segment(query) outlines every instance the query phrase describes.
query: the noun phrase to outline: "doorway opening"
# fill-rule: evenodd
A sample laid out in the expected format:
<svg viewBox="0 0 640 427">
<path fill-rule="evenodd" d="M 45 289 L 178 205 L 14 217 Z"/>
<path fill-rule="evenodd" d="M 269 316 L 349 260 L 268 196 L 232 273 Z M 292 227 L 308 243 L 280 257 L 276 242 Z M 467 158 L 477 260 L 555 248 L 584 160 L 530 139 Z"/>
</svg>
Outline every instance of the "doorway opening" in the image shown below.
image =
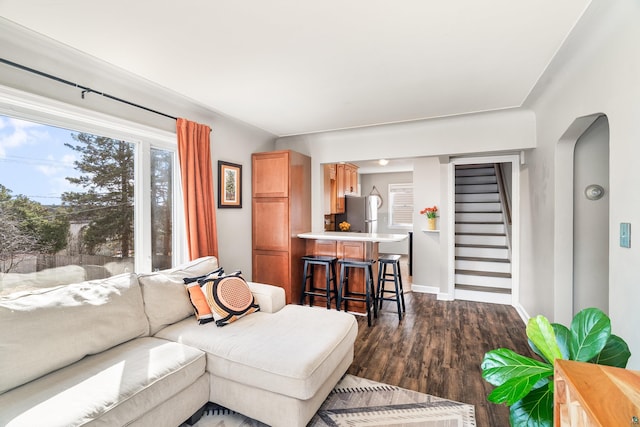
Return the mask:
<svg viewBox="0 0 640 427">
<path fill-rule="evenodd" d="M 519 156 L 515 155 L 502 156 L 451 159 L 450 167 L 449 212 L 451 211 L 448 236 L 449 258 L 448 292 L 452 299 L 456 299 L 514 305 L 518 295 L 519 245 Z"/>
<path fill-rule="evenodd" d="M 576 119 L 558 142 L 556 171 L 558 175 L 556 193 L 556 211 L 565 213 L 557 216 L 555 237 L 556 259 L 554 276 L 555 280 L 555 299 L 554 314 L 556 321 L 568 323 L 577 312 L 588 307 L 596 307 L 608 314 L 609 311 L 609 123 L 606 115 L 596 114 Z"/>
</svg>

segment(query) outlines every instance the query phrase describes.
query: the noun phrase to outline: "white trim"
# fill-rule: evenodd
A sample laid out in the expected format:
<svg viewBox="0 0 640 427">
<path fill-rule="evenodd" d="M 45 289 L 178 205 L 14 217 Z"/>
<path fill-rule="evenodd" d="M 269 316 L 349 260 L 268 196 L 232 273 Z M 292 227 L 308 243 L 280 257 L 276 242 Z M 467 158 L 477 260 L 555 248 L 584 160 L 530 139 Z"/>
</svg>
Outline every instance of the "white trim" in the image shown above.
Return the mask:
<svg viewBox="0 0 640 427">
<path fill-rule="evenodd" d="M 554 226 L 554 322 L 564 324 L 570 324 L 573 317 L 573 304 L 574 280 L 573 275 L 574 239 L 574 153 L 576 144 L 580 138 L 587 130 L 602 114 L 598 113 L 577 118 L 573 121 L 558 141 L 556 148 L 554 202 L 555 217 Z"/>
<path fill-rule="evenodd" d="M 521 304 L 520 305 L 519 303 L 514 305 L 514 307 L 525 325 L 527 324 L 530 318 L 530 316 Z"/>
<path fill-rule="evenodd" d="M 150 220 L 145 221 L 146 213 L 151 211 L 151 185 L 150 146 L 149 142 L 143 140 L 136 144 L 136 152 L 134 168 L 134 174 L 136 183 L 134 193 L 134 237 L 135 257 L 134 259 L 136 272 L 150 272 L 152 269 L 152 252 L 144 247 L 150 245 L 152 237 L 151 224 Z"/>
<path fill-rule="evenodd" d="M 5 86 L 0 85 L 0 114 L 20 119 L 81 132 L 85 132 L 136 143 L 136 159 L 134 169 L 136 184 L 134 198 L 134 233 L 135 267 L 137 272 L 150 272 L 152 267 L 151 239 L 150 215 L 150 147 L 174 152 L 174 218 L 173 237 L 173 264 L 177 265 L 187 260 L 186 242 L 184 226 L 184 213 L 180 180 L 180 170 L 177 158 L 177 145 L 176 134 L 62 102 Z"/>
<path fill-rule="evenodd" d="M 478 164 L 512 163 L 512 257 L 511 261 L 512 271 L 512 281 L 511 296 L 508 301 L 514 307 L 519 305 L 520 294 L 519 289 L 520 277 L 520 155 L 499 155 L 497 156 L 451 158 L 449 165 L 448 205 L 450 214 L 449 219 L 448 246 L 449 259 L 447 280 L 449 285 L 449 289 L 453 290 L 455 285 L 455 165 Z M 454 295 L 461 297 L 476 297 L 465 292 L 454 291 Z M 507 299 L 499 295 L 495 301 L 504 304 Z"/>
<path fill-rule="evenodd" d="M 450 300 L 454 300 L 455 280 L 455 163 L 449 161 L 447 168 L 448 179 L 447 186 L 447 209 L 448 215 L 447 220 L 448 224 L 447 243 L 447 292 L 449 295 Z"/>
<path fill-rule="evenodd" d="M 96 134 L 107 137 L 135 142 L 142 140 L 149 140 L 161 146 L 176 146 L 176 137 L 175 133 L 165 131 L 65 103 L 0 85 L 0 113 L 6 115 L 31 121 L 74 130 Z"/>
<path fill-rule="evenodd" d="M 173 153 L 174 174 L 173 187 L 174 200 L 179 201 L 175 205 L 175 209 L 173 209 L 173 261 L 174 265 L 181 264 L 189 260 L 186 232 L 186 223 L 181 178 L 182 176 L 177 147 Z"/>
<path fill-rule="evenodd" d="M 411 287 L 411 292 L 422 293 L 435 294 L 439 294 L 440 290 L 440 287 L 422 285 L 412 284 Z"/>
</svg>

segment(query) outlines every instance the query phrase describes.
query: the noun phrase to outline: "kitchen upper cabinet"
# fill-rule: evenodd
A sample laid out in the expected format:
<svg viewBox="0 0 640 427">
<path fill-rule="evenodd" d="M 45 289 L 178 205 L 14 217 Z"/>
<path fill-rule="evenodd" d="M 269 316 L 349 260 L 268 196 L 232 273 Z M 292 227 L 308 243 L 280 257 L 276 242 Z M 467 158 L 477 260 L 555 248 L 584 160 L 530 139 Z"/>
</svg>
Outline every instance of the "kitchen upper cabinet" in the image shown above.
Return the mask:
<svg viewBox="0 0 640 427">
<path fill-rule="evenodd" d="M 354 165 L 347 164 L 345 167 L 345 195 L 356 195 L 358 191 L 358 167 Z"/>
<path fill-rule="evenodd" d="M 300 298 L 302 269 L 301 257 L 305 255 L 305 242 L 296 235 L 311 231 L 311 162 L 309 157 L 293 151 L 286 150 L 263 153 L 253 153 L 252 159 L 252 281 L 281 286 L 285 291 L 287 303 L 297 303 Z"/>
<path fill-rule="evenodd" d="M 345 195 L 356 195 L 358 190 L 358 167 L 352 164 L 345 163 L 343 164 L 333 164 L 325 165 L 325 214 L 337 214 L 345 212 Z M 327 212 L 326 206 L 329 206 L 329 212 Z"/>
</svg>

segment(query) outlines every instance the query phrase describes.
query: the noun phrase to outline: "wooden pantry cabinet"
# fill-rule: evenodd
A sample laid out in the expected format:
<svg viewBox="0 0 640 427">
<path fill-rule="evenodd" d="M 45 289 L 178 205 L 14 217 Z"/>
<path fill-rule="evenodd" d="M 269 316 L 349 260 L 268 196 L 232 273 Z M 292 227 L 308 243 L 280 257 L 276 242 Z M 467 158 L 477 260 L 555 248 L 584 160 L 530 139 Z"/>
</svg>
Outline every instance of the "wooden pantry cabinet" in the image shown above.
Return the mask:
<svg viewBox="0 0 640 427">
<path fill-rule="evenodd" d="M 311 228 L 311 160 L 308 156 L 289 150 L 261 153 L 253 153 L 252 161 L 252 281 L 281 286 L 285 291 L 287 303 L 298 303 L 301 294 L 302 266 L 301 257 L 305 255 L 305 241 L 296 237 L 300 233 L 309 232 Z"/>
</svg>

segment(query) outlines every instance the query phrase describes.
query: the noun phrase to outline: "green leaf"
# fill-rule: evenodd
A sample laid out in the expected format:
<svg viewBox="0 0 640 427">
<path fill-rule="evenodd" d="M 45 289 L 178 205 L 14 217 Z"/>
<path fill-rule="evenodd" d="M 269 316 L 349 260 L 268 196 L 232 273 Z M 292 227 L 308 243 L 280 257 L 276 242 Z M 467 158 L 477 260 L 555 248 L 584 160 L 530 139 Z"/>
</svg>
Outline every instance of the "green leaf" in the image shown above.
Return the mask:
<svg viewBox="0 0 640 427">
<path fill-rule="evenodd" d="M 570 348 L 571 342 L 572 337 L 571 332 L 566 326 L 556 323 L 552 323 L 553 330 L 556 337 L 556 341 L 560 350 L 562 355 L 562 359 L 569 360 L 571 356 Z"/>
<path fill-rule="evenodd" d="M 518 354 L 508 349 L 501 348 L 486 353 L 481 366 L 483 371 L 482 375 L 485 380 L 498 387 L 488 396 L 489 400 L 496 403 L 505 403 L 509 405 L 520 399 L 530 391 L 541 379 L 553 375 L 553 365 L 538 361 Z"/>
<path fill-rule="evenodd" d="M 604 348 L 597 356 L 590 360 L 591 363 L 616 367 L 625 368 L 630 357 L 631 353 L 627 344 L 621 337 L 611 334 Z"/>
<path fill-rule="evenodd" d="M 553 390 L 552 388 L 553 382 L 550 382 L 548 386 L 535 389 L 522 399 L 510 407 L 510 423 L 512 427 L 553 427 Z"/>
<path fill-rule="evenodd" d="M 547 384 L 552 373 L 547 371 L 535 375 L 516 377 L 509 380 L 500 386 L 496 387 L 488 396 L 488 400 L 494 403 L 503 403 L 510 406 L 526 396 L 533 390 Z"/>
<path fill-rule="evenodd" d="M 571 332 L 572 336 L 570 348 L 572 360 L 587 362 L 593 358 L 603 350 L 611 334 L 611 328 L 610 319 L 600 310 L 596 308 L 588 308 L 579 312 L 574 318 L 571 324 Z"/>
<path fill-rule="evenodd" d="M 547 318 L 541 315 L 536 316 L 536 317 L 529 319 L 526 329 L 527 335 L 536 348 L 540 351 L 545 360 L 552 364 L 556 358 L 562 359 L 562 353 L 556 341 L 554 330 Z"/>
<path fill-rule="evenodd" d="M 520 376 L 534 375 L 549 369 L 553 371 L 553 366 L 547 363 L 542 362 L 520 355 L 509 349 L 503 348 L 499 348 L 486 353 L 481 365 L 483 378 L 492 385 L 498 386 L 513 378 Z"/>
</svg>

